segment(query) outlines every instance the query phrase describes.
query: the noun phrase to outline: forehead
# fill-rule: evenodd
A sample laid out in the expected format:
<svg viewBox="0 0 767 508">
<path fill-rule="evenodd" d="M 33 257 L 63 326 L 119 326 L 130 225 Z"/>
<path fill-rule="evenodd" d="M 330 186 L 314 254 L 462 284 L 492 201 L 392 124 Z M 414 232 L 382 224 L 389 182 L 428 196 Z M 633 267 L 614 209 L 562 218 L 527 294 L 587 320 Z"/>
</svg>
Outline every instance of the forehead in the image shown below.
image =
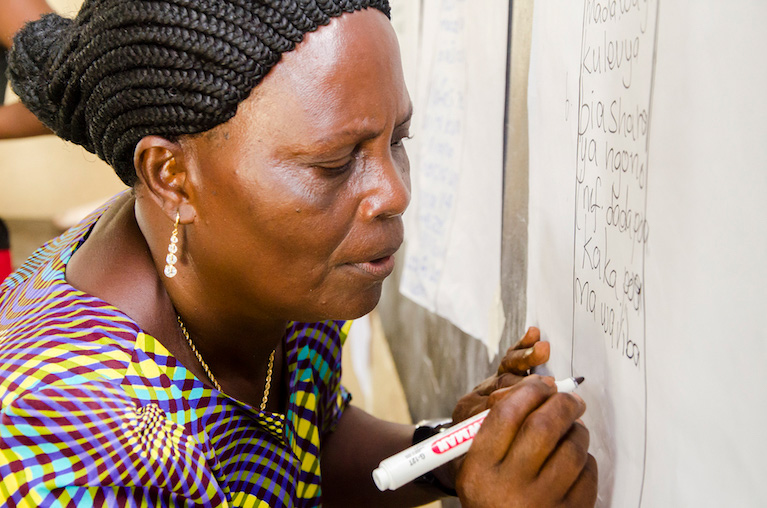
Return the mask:
<svg viewBox="0 0 767 508">
<path fill-rule="evenodd" d="M 278 136 L 282 132 L 289 132 L 294 139 L 300 139 L 303 134 L 309 139 L 319 139 L 324 135 L 347 128 L 370 127 L 395 122 L 409 112 L 410 102 L 404 81 L 397 38 L 387 17 L 378 10 L 368 9 L 345 14 L 332 20 L 330 24 L 308 34 L 295 50 L 284 54 L 281 60 L 255 89 L 251 97 L 242 103 L 234 120 L 245 125 L 248 130 L 269 127 L 271 136 Z"/>
</svg>

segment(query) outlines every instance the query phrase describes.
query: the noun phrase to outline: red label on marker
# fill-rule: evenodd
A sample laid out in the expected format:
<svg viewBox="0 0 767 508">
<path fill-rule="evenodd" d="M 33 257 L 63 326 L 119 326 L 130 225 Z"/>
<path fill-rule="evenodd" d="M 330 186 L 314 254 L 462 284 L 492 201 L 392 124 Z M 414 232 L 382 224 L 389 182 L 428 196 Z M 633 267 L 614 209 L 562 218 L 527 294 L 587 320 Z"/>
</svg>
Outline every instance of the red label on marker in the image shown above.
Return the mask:
<svg viewBox="0 0 767 508">
<path fill-rule="evenodd" d="M 474 438 L 484 419 L 483 418 L 467 426 L 453 431 L 448 431 L 445 436 L 434 442 L 432 446 L 433 453 L 442 454 Z"/>
</svg>

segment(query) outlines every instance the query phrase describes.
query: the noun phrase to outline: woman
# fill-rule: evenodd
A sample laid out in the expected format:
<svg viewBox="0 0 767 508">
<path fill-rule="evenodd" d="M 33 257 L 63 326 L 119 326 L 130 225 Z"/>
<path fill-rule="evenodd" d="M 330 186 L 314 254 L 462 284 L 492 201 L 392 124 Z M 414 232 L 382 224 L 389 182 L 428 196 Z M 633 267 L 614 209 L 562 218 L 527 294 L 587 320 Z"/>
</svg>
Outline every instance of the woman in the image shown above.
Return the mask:
<svg viewBox="0 0 767 508">
<path fill-rule="evenodd" d="M 34 256 L 5 283 L 0 301 L 1 422 L 0 495 L 11 504 L 127 504 L 213 506 L 404 506 L 425 503 L 455 486 L 465 506 L 581 506 L 595 503 L 596 465 L 588 450 L 588 432 L 577 420 L 585 408 L 579 397 L 556 393 L 551 379 L 532 376 L 510 387 L 524 371 L 548 358 L 548 347 L 533 330 L 504 360 L 498 375 L 461 400 L 453 417 L 460 420 L 492 405 L 492 410 L 466 459 L 437 470 L 429 480 L 383 494 L 376 490 L 369 474 L 381 459 L 412 444 L 413 427 L 382 422 L 353 407 L 340 384 L 340 350 L 348 320 L 364 315 L 375 306 L 403 235 L 401 216 L 409 202 L 409 167 L 401 140 L 407 137 L 411 111 L 386 1 L 87 1 L 73 23 L 51 15 L 18 35 L 11 58 L 11 78 L 26 104 L 57 134 L 80 144 L 107 160 L 131 189 Z"/>
</svg>

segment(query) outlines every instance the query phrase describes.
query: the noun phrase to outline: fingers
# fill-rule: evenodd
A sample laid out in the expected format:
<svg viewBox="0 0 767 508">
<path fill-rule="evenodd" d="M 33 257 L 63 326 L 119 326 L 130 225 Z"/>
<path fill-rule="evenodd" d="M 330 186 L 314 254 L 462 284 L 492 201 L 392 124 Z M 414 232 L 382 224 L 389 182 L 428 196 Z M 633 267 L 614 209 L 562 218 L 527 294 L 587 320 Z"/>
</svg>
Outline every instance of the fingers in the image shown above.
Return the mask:
<svg viewBox="0 0 767 508">
<path fill-rule="evenodd" d="M 538 478 L 552 486 L 552 494 L 559 498 L 564 498 L 574 485 L 585 467 L 588 459 L 589 433 L 585 426 L 577 420 L 570 427 L 565 435 L 545 462 Z"/>
<path fill-rule="evenodd" d="M 469 453 L 479 456 L 496 463 L 502 462 L 507 455 L 513 441 L 531 413 L 546 402 L 548 398 L 555 394 L 556 388 L 550 378 L 543 378 L 539 376 L 529 376 L 514 386 L 495 391 L 488 397 L 488 404 L 492 409 L 483 423 L 473 443 Z M 535 472 L 540 470 L 537 466 Z"/>
<path fill-rule="evenodd" d="M 505 373 L 495 377 L 494 382 L 493 391 L 513 386 L 518 383 L 524 379 L 524 377 L 509 373 Z"/>
<path fill-rule="evenodd" d="M 540 330 L 536 327 L 529 327 L 524 335 L 511 349 L 524 349 L 532 346 L 536 342 L 540 341 Z"/>
<path fill-rule="evenodd" d="M 525 378 L 521 376 L 509 373 L 503 373 L 501 374 L 492 376 L 484 380 L 474 388 L 472 392 L 466 395 L 459 400 L 453 412 L 452 417 L 454 422 L 459 422 L 489 407 L 487 397 L 498 390 L 510 387 L 515 385 Z"/>
<path fill-rule="evenodd" d="M 571 394 L 557 393 L 553 378 L 531 375 L 524 378 L 512 387 L 502 388 L 491 393 L 485 400 L 491 409 L 479 430 L 457 473 L 456 485 L 464 500 L 476 501 L 465 506 L 514 506 L 519 505 L 542 506 L 593 507 L 596 501 L 597 471 L 595 459 L 588 454 L 589 436 L 587 429 L 579 419 L 585 410 L 585 404 L 581 398 Z M 503 374 L 499 378 L 513 378 L 512 374 Z"/>
<path fill-rule="evenodd" d="M 498 374 L 509 373 L 520 375 L 524 375 L 529 370 L 548 361 L 550 352 L 550 346 L 548 342 L 540 342 L 540 331 L 536 328 L 530 327 L 520 341 L 509 349 L 499 365 Z"/>
<path fill-rule="evenodd" d="M 483 396 L 488 396 L 493 392 L 500 389 L 509 387 L 514 385 L 521 381 L 525 377 L 511 373 L 502 373 L 490 377 L 484 380 L 474 388 L 474 393 Z"/>
<path fill-rule="evenodd" d="M 562 439 L 569 432 L 574 423 L 585 411 L 585 404 L 581 398 L 570 394 L 556 393 L 549 398 L 529 415 L 519 430 L 519 435 L 513 451 L 516 460 L 529 464 L 537 472 L 541 470 L 548 457 L 552 455 Z"/>
<path fill-rule="evenodd" d="M 580 507 L 591 507 L 595 506 L 597 498 L 598 476 L 598 469 L 596 460 L 592 455 L 588 455 L 585 466 L 575 483 L 568 492 L 565 499 L 565 506 Z"/>
</svg>

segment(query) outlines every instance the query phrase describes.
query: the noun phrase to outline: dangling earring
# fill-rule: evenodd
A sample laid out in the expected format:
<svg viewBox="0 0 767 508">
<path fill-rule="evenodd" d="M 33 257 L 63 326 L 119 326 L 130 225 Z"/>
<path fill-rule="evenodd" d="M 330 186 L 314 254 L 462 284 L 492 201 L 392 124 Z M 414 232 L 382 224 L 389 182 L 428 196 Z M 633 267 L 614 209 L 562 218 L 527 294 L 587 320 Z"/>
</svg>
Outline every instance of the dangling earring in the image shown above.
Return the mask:
<svg viewBox="0 0 767 508">
<path fill-rule="evenodd" d="M 166 257 L 166 264 L 164 270 L 165 277 L 172 278 L 178 273 L 176 267 L 174 266 L 178 260 L 176 254 L 178 250 L 178 226 L 180 219 L 179 213 L 177 211 L 173 230 L 168 247 L 168 253 Z"/>
</svg>

